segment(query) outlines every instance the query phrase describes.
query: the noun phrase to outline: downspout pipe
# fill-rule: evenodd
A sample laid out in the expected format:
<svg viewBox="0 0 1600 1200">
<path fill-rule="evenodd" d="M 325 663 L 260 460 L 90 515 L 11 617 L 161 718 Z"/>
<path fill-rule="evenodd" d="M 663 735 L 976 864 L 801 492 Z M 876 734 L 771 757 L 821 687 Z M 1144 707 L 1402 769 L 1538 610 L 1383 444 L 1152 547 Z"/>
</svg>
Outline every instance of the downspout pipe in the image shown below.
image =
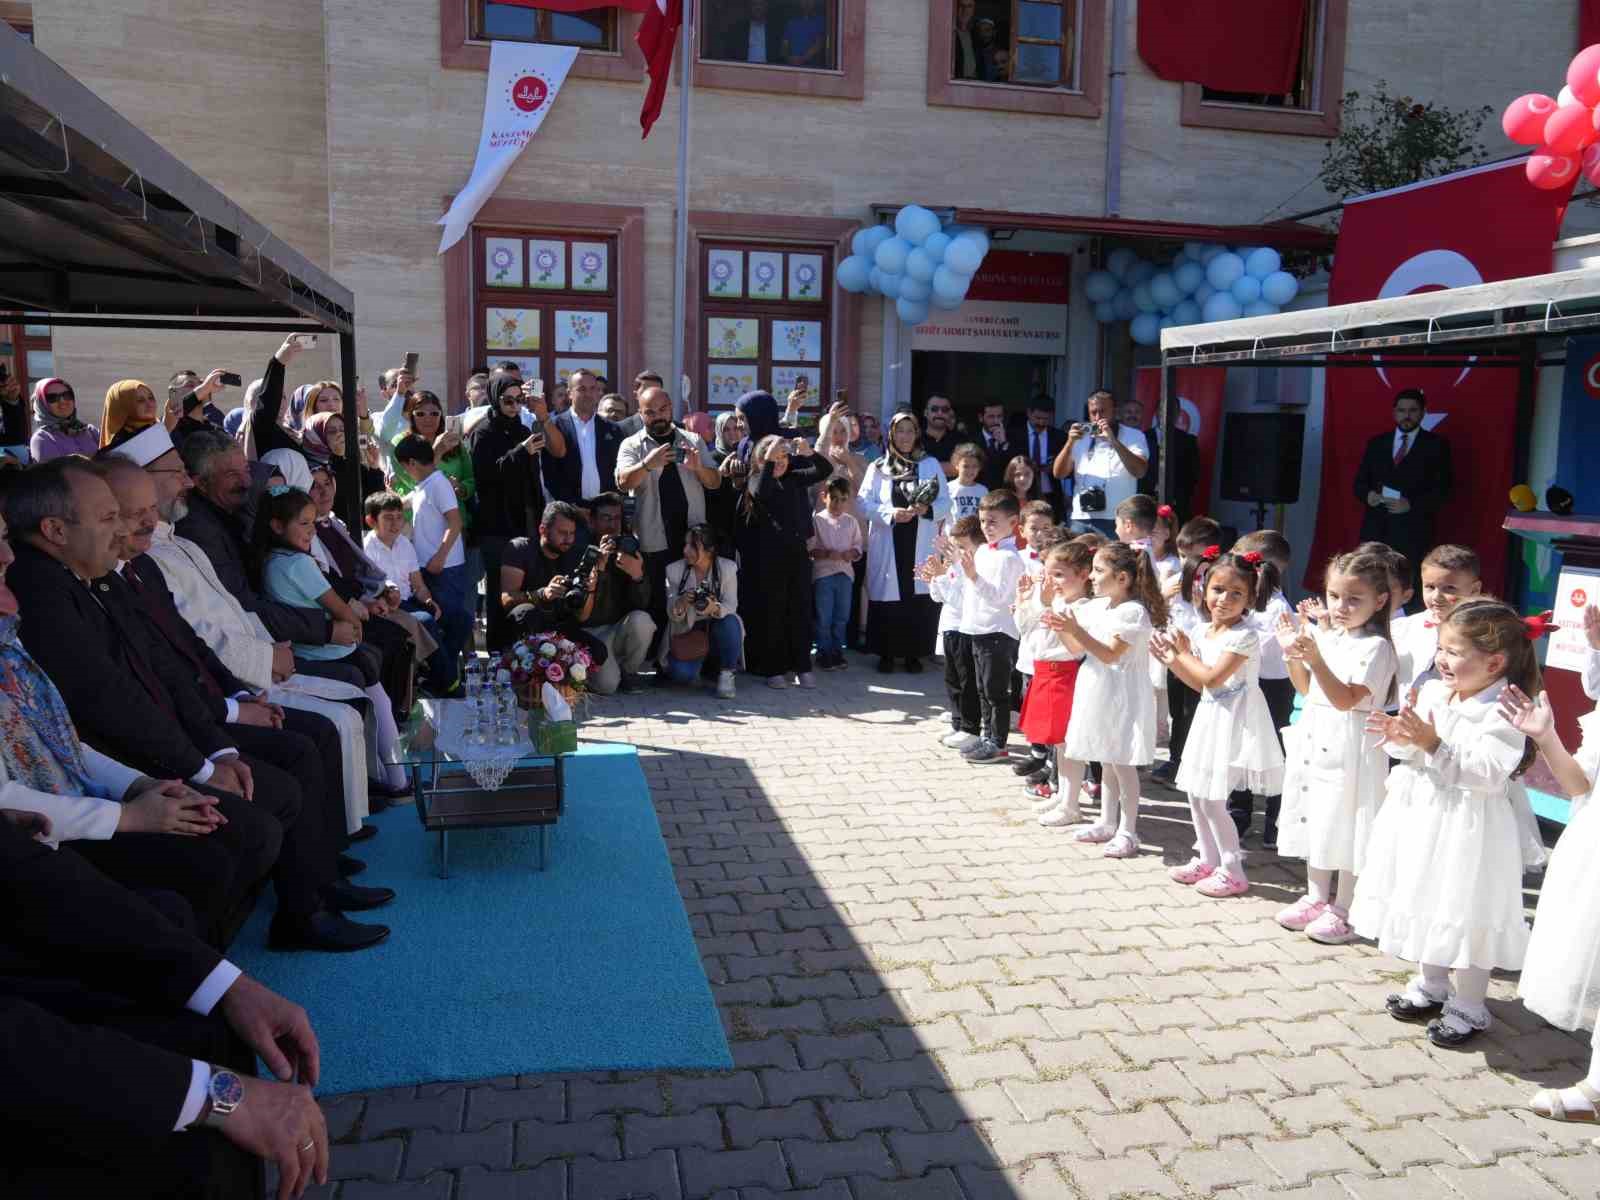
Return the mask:
<svg viewBox="0 0 1600 1200">
<path fill-rule="evenodd" d="M 1120 216 L 1125 103 L 1124 91 L 1127 63 L 1128 0 L 1113 0 L 1110 13 L 1111 35 L 1108 107 L 1107 111 L 1104 198 L 1104 216 L 1111 217 Z"/>
</svg>

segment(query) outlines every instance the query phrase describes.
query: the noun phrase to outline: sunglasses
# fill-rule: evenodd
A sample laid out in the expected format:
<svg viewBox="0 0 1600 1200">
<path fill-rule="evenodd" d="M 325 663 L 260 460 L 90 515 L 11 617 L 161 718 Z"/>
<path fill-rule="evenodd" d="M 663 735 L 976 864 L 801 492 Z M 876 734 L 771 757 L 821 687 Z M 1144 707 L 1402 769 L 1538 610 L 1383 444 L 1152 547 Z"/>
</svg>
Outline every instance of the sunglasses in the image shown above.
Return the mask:
<svg viewBox="0 0 1600 1200">
<path fill-rule="evenodd" d="M 53 402 L 65 399 L 75 399 L 75 393 L 70 389 L 54 392 L 45 392 L 44 399 L 48 402 Z"/>
</svg>

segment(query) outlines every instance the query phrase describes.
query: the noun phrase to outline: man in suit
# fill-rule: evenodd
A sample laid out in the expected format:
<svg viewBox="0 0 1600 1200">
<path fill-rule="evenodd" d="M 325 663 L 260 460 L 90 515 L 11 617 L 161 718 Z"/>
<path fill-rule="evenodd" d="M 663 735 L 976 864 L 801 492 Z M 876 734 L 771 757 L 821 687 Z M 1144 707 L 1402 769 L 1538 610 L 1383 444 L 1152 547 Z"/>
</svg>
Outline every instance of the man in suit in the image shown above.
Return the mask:
<svg viewBox="0 0 1600 1200">
<path fill-rule="evenodd" d="M 1063 499 L 1066 481 L 1054 479 L 1051 467 L 1066 441 L 1065 432 L 1054 425 L 1055 404 L 1052 397 L 1041 394 L 1030 401 L 1027 408 L 1027 426 L 1022 438 L 1023 448 L 1018 452 L 1025 453 L 1033 466 L 1040 489 L 1040 497 L 1050 503 L 1058 522 L 1063 514 Z"/>
<path fill-rule="evenodd" d="M 1202 510 L 1205 501 L 1194 499 L 1199 473 L 1198 438 L 1183 428 L 1175 428 L 1166 497 L 1158 496 L 1161 455 L 1166 452 L 1165 432 L 1158 421 L 1144 432 L 1150 451 L 1150 470 L 1139 480 L 1138 493 L 1172 502 L 1177 512 L 1180 524 Z M 1134 398 L 1123 402 L 1119 412 L 1119 422 L 1137 429 L 1143 420 L 1143 403 Z"/>
<path fill-rule="evenodd" d="M 771 19 L 768 0 L 747 0 L 748 16 L 736 18 L 727 24 L 719 38 L 715 57 L 719 60 L 746 63 L 771 64 L 781 63 L 780 48 L 781 29 Z"/>
<path fill-rule="evenodd" d="M 1422 427 L 1426 406 L 1425 393 L 1415 388 L 1400 391 L 1395 398 L 1393 410 L 1395 429 L 1370 439 L 1355 477 L 1353 491 L 1365 508 L 1360 534 L 1361 540 L 1384 542 L 1409 558 L 1415 579 L 1422 559 L 1433 545 L 1434 518 L 1451 490 L 1453 475 L 1449 442 Z"/>
<path fill-rule="evenodd" d="M 550 498 L 581 506 L 602 494 L 614 491 L 617 452 L 625 436 L 617 425 L 597 414 L 601 391 L 596 375 L 581 368 L 569 377 L 568 392 L 571 402 L 569 409 L 552 418 L 552 422 L 562 433 L 560 454 L 556 453 L 553 439 L 541 453 L 545 485 Z"/>
<path fill-rule="evenodd" d="M 0 1194 L 14 1200 L 77 1196 L 253 1198 L 262 1195 L 261 1160 L 275 1162 L 291 1195 L 327 1178 L 328 1142 L 325 1120 L 310 1091 L 319 1078 L 320 1048 L 305 1011 L 244 974 L 188 931 L 191 915 L 171 893 L 144 898 L 107 878 L 70 850 L 55 851 L 30 836 L 32 814 L 0 813 L 0 908 L 7 916 L 0 937 L 0 1071 L 8 1083 L 0 1092 Z M 238 1106 L 225 1113 L 211 1098 L 236 1089 Z M 280 1082 L 253 1077 L 258 1054 Z"/>
<path fill-rule="evenodd" d="M 1013 450 L 1007 436 L 1004 406 L 997 402 L 987 402 L 980 411 L 979 420 L 981 430 L 978 442 L 984 453 L 984 465 L 980 473 L 980 482 L 992 491 L 1003 486 L 1006 466 L 1019 450 Z"/>
<path fill-rule="evenodd" d="M 55 684 L 85 742 L 154 778 L 187 780 L 192 786 L 213 788 L 228 824 L 249 827 L 260 814 L 278 821 L 283 830 L 282 847 L 272 872 L 279 903 L 270 934 L 274 947 L 353 951 L 382 941 L 388 929 L 349 922 L 324 899 L 323 888 L 337 879 L 336 846 L 317 797 L 305 798 L 294 777 L 261 758 L 246 753 L 214 719 L 206 703 L 169 654 L 162 652 L 129 606 L 120 577 L 113 576 L 121 530 L 120 507 L 112 491 L 88 463 L 66 457 L 34 468 L 13 483 L 5 498 L 6 521 L 19 545 L 7 577 L 19 603 L 22 644 Z"/>
</svg>

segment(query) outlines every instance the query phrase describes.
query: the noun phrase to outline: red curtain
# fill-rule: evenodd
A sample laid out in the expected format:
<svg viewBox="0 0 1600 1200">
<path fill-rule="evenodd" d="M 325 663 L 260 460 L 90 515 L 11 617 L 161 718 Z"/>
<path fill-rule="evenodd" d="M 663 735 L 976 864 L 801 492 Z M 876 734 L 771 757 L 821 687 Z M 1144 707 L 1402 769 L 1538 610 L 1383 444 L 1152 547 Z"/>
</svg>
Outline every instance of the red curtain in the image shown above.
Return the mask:
<svg viewBox="0 0 1600 1200">
<path fill-rule="evenodd" d="M 1179 405 L 1178 427 L 1197 437 L 1199 461 L 1193 496 L 1175 498 L 1182 517 L 1207 513 L 1209 509 L 1210 482 L 1214 476 L 1214 466 L 1219 446 L 1226 378 L 1226 367 L 1189 367 L 1176 371 L 1176 398 Z M 1161 367 L 1142 367 L 1135 373 L 1135 393 L 1144 409 L 1143 429 L 1149 429 L 1158 419 L 1161 388 Z"/>
<path fill-rule="evenodd" d="M 498 2 L 520 7 L 542 9 L 559 12 L 573 13 L 590 11 L 600 6 L 593 0 L 495 0 Z M 635 12 L 643 12 L 649 7 L 653 7 L 652 0 L 615 0 L 611 6 Z"/>
<path fill-rule="evenodd" d="M 1219 91 L 1271 94 L 1287 93 L 1293 88 L 1297 75 L 1305 27 L 1306 5 L 1300 0 L 1139 0 L 1137 33 L 1139 53 L 1155 75 L 1169 81 L 1194 82 Z"/>
</svg>

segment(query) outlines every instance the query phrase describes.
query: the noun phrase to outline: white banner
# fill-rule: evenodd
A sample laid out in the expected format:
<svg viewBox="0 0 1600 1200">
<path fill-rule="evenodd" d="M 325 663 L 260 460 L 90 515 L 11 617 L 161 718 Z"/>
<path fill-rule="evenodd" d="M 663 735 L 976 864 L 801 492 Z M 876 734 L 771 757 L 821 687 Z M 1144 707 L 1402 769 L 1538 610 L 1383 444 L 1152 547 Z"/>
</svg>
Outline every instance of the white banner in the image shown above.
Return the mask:
<svg viewBox="0 0 1600 1200">
<path fill-rule="evenodd" d="M 1546 666 L 1583 674 L 1587 665 L 1589 649 L 1584 627 L 1584 610 L 1591 604 L 1600 603 L 1600 570 L 1567 567 L 1561 571 L 1558 581 L 1552 619 L 1559 627 L 1550 633 L 1546 651 Z"/>
<path fill-rule="evenodd" d="M 933 310 L 926 322 L 912 330 L 912 349 L 919 351 L 956 351 L 1047 356 L 1060 356 L 1066 354 L 1067 305 L 968 299 L 957 311 Z"/>
<path fill-rule="evenodd" d="M 579 50 L 575 47 L 493 41 L 487 78 L 485 104 L 479 147 L 471 176 L 438 223 L 445 228 L 438 251 L 442 254 L 465 234 L 475 216 L 494 191 L 540 126 L 553 105 Z"/>
</svg>

